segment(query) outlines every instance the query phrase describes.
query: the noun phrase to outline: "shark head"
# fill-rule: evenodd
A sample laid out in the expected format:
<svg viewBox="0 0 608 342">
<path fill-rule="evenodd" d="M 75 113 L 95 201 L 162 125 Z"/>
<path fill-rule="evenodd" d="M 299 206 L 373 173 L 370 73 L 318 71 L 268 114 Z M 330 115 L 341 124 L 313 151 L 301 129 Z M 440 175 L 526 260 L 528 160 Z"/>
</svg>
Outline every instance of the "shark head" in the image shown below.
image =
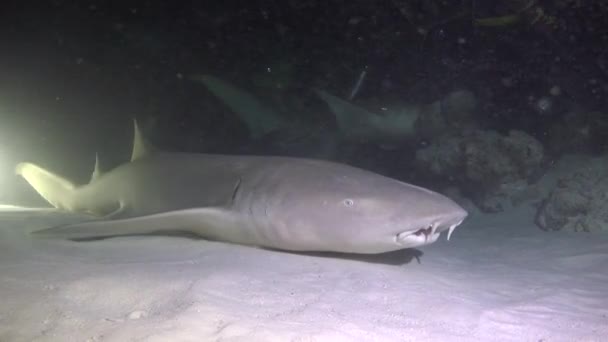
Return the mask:
<svg viewBox="0 0 608 342">
<path fill-rule="evenodd" d="M 286 240 L 299 242 L 300 246 L 292 246 L 292 249 L 306 249 L 307 245 L 324 246 L 328 250 L 352 253 L 379 253 L 426 245 L 435 242 L 442 232 L 446 232 L 448 240 L 454 230 L 467 217 L 467 212 L 452 200 L 438 193 L 364 170 L 344 165 L 318 161 L 301 163 L 291 163 L 277 169 L 273 175 L 272 191 L 267 191 L 265 199 L 258 199 L 256 209 L 272 222 L 277 236 L 284 236 Z M 323 167 L 314 166 L 319 163 L 324 163 Z"/>
</svg>

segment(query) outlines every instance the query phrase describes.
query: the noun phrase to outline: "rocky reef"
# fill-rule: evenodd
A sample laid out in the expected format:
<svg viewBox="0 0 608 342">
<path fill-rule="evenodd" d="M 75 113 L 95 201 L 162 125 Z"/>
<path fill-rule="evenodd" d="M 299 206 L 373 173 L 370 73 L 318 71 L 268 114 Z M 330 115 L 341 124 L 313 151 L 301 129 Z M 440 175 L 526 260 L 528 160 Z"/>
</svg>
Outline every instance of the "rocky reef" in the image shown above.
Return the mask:
<svg viewBox="0 0 608 342">
<path fill-rule="evenodd" d="M 601 160 L 582 164 L 577 169 L 559 177 L 550 193 L 543 201 L 538 210 L 535 221 L 542 230 L 563 230 L 579 232 L 591 232 L 608 231 L 608 172 L 606 168 L 608 161 L 604 158 Z"/>
<path fill-rule="evenodd" d="M 446 135 L 437 139 L 416 152 L 416 163 L 421 170 L 428 170 L 435 176 L 449 179 L 458 184 L 463 191 L 484 212 L 496 212 L 504 210 L 508 206 L 515 205 L 529 197 L 535 196 L 534 187 L 528 186 L 542 173 L 544 158 L 544 148 L 538 140 L 522 131 L 512 130 L 506 136 L 491 130 L 466 129 L 457 134 Z"/>
</svg>

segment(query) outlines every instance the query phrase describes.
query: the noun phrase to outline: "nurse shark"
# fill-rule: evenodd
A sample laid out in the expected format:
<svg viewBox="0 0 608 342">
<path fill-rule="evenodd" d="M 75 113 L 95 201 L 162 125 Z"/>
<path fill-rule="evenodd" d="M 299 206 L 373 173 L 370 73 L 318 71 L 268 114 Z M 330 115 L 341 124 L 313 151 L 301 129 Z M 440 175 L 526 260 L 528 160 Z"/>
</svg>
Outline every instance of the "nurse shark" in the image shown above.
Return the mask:
<svg viewBox="0 0 608 342">
<path fill-rule="evenodd" d="M 432 244 L 446 231 L 448 240 L 454 230 L 467 217 L 467 212 L 452 200 L 438 193 L 349 165 L 321 160 L 291 157 L 172 153 L 150 148 L 135 122 L 134 140 L 131 160 L 104 174 L 96 167 L 90 182 L 80 186 L 35 164 L 26 162 L 16 165 L 16 171 L 53 207 L 70 212 L 91 214 L 99 217 L 89 221 L 48 228 L 33 233 L 37 236 L 71 239 L 97 238 L 176 231 L 194 234 L 206 239 L 290 251 L 305 251 L 373 254 Z"/>
</svg>

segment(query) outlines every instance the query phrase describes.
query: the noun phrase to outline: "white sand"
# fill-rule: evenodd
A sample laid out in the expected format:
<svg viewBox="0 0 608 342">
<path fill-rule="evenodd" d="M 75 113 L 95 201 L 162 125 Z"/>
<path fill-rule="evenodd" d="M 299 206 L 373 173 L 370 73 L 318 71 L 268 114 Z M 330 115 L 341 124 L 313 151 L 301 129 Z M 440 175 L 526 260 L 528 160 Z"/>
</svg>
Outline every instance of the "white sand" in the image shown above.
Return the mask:
<svg viewBox="0 0 608 342">
<path fill-rule="evenodd" d="M 508 214 L 488 216 L 476 215 L 456 231 L 449 243 L 442 241 L 425 248 L 419 262 L 407 251 L 380 256 L 344 258 L 292 254 L 206 241 L 174 237 L 131 237 L 88 242 L 37 240 L 27 235 L 27 231 L 74 218 L 47 211 L 0 215 L 0 341 L 548 341 L 608 341 L 608 236 L 541 232 L 529 222 L 530 212 L 521 211 Z"/>
</svg>

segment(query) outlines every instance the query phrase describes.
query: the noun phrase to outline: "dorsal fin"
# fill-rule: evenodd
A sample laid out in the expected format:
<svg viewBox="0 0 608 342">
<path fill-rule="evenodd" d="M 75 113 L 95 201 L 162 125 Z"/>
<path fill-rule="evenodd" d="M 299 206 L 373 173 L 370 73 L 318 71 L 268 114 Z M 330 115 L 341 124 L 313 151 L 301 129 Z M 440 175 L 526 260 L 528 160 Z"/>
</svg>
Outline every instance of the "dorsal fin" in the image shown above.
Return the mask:
<svg viewBox="0 0 608 342">
<path fill-rule="evenodd" d="M 133 145 L 132 149 L 131 162 L 136 160 L 141 159 L 153 153 L 154 149 L 151 145 L 145 138 L 141 132 L 137 121 L 134 117 L 133 121 L 134 125 L 134 134 Z"/>
<path fill-rule="evenodd" d="M 88 183 L 92 183 L 95 181 L 102 175 L 102 173 L 100 165 L 98 153 L 96 153 L 95 156 L 95 164 L 94 169 L 91 175 L 90 182 Z"/>
</svg>

